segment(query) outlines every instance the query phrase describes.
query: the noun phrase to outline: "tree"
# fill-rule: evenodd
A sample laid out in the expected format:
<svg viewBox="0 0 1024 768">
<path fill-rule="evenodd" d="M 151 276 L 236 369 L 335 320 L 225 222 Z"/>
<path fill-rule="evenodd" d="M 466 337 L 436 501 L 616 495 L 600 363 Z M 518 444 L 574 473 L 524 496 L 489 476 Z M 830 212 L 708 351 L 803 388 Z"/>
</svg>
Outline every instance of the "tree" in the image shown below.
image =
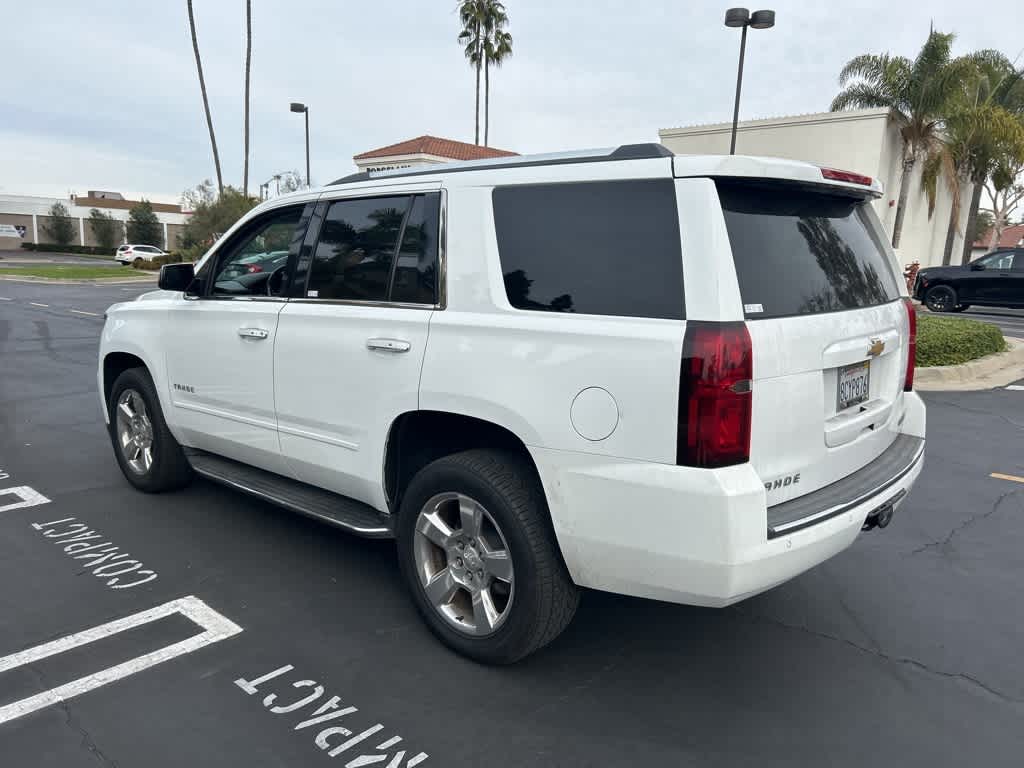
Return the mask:
<svg viewBox="0 0 1024 768">
<path fill-rule="evenodd" d="M 224 188 L 219 157 L 205 83 L 199 50 L 193 10 L 193 0 L 186 0 L 192 41 L 205 113 L 213 154 L 217 179 L 218 189 L 222 193 Z"/>
<path fill-rule="evenodd" d="M 965 239 L 972 244 L 980 239 L 992 230 L 994 221 L 992 215 L 986 211 L 979 211 L 973 222 L 973 227 L 965 231 Z"/>
<path fill-rule="evenodd" d="M 184 190 L 181 197 L 181 204 L 184 209 L 188 211 L 194 210 L 202 203 L 212 203 L 216 197 L 212 183 L 208 178 L 204 181 L 192 188 Z"/>
<path fill-rule="evenodd" d="M 969 70 L 969 63 L 959 59 L 953 62 L 949 56 L 954 35 L 932 32 L 914 60 L 888 54 L 864 54 L 851 59 L 840 72 L 839 83 L 842 89 L 830 105 L 833 112 L 854 108 L 888 108 L 900 131 L 903 144 L 902 155 L 903 163 L 898 202 L 892 237 L 893 248 L 899 247 L 911 175 L 918 160 L 926 157 L 934 151 L 941 139 L 941 126 L 951 101 Z"/>
<path fill-rule="evenodd" d="M 1011 225 L 1010 215 L 1024 198 L 1024 184 L 1021 180 L 1024 169 L 1024 163 L 1014 163 L 1011 158 L 1003 158 L 995 167 L 990 177 L 985 183 L 984 188 L 991 202 L 990 207 L 979 209 L 979 214 L 983 212 L 988 213 L 992 219 L 992 226 L 989 233 L 988 248 L 993 249 L 997 244 L 1004 230 Z"/>
<path fill-rule="evenodd" d="M 459 44 L 463 46 L 466 58 L 475 71 L 476 81 L 475 124 L 474 142 L 479 145 L 480 141 L 480 89 L 481 69 L 483 64 L 485 27 L 489 0 L 461 0 L 458 11 L 463 28 L 458 37 Z"/>
<path fill-rule="evenodd" d="M 960 229 L 961 208 L 960 203 L 962 185 L 973 184 L 972 198 L 968 214 L 968 227 L 973 231 L 977 230 L 970 222 L 977 214 L 983 184 L 1000 158 L 1011 156 L 1024 152 L 1024 130 L 1017 119 L 1006 107 L 1014 104 L 1014 82 L 1016 75 L 1013 65 L 998 51 L 985 50 L 967 56 L 957 62 L 967 62 L 968 71 L 950 103 L 943 125 L 941 141 L 935 145 L 925 163 L 922 181 L 928 195 L 930 216 L 934 207 L 938 177 L 944 176 L 953 200 L 943 255 L 943 264 L 950 264 L 955 236 Z M 965 237 L 964 264 L 969 258 L 973 240 Z"/>
<path fill-rule="evenodd" d="M 280 194 L 288 193 L 296 191 L 303 187 L 303 177 L 299 171 L 286 171 L 279 174 L 275 174 L 275 179 L 278 179 Z"/>
<path fill-rule="evenodd" d="M 250 84 L 252 41 L 252 4 L 251 0 L 246 0 L 246 48 L 245 71 L 244 102 L 244 156 L 243 179 L 243 195 L 248 195 L 249 160 L 250 152 L 249 148 L 250 130 Z"/>
<path fill-rule="evenodd" d="M 159 247 L 163 247 L 163 228 L 152 209 L 152 205 L 144 199 L 132 207 L 129 212 L 127 224 L 127 240 L 133 244 L 145 244 Z"/>
<path fill-rule="evenodd" d="M 489 146 L 489 70 L 491 66 L 500 67 L 503 62 L 512 55 L 512 39 L 511 34 L 501 28 L 507 23 L 507 16 L 501 3 L 494 3 L 497 12 L 492 16 L 484 44 L 484 70 L 485 92 L 484 129 L 484 146 Z"/>
<path fill-rule="evenodd" d="M 227 185 L 216 199 L 201 201 L 194 207 L 192 215 L 185 226 L 179 242 L 182 249 L 182 258 L 193 261 L 197 259 L 225 232 L 240 218 L 259 202 L 245 195 L 240 190 Z"/>
<path fill-rule="evenodd" d="M 91 208 L 89 216 L 89 224 L 93 235 L 101 248 L 111 250 L 116 246 L 121 238 L 121 224 L 110 215 L 95 208 Z"/>
<path fill-rule="evenodd" d="M 44 232 L 50 237 L 53 243 L 63 246 L 71 244 L 75 238 L 74 225 L 73 221 L 66 206 L 58 200 L 48 209 L 49 222 L 43 225 Z"/>
</svg>

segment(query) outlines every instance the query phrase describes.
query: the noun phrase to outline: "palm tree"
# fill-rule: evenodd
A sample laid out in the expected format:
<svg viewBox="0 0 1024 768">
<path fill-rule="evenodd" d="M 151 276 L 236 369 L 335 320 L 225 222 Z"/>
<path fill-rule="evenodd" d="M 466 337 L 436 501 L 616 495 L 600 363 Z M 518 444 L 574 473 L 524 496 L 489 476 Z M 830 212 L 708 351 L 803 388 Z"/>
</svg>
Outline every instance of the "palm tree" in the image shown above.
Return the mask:
<svg viewBox="0 0 1024 768">
<path fill-rule="evenodd" d="M 475 125 L 474 143 L 480 144 L 480 81 L 484 55 L 484 47 L 485 25 L 489 0 L 461 0 L 458 10 L 463 28 L 458 37 L 459 44 L 463 46 L 466 58 L 475 70 L 476 78 Z"/>
<path fill-rule="evenodd" d="M 249 145 L 250 133 L 250 80 L 252 45 L 252 5 L 251 0 L 246 0 L 246 49 L 245 72 L 244 102 L 244 155 L 243 178 L 243 195 L 248 196 L 249 159 L 250 155 Z"/>
<path fill-rule="evenodd" d="M 207 124 L 211 142 L 215 165 L 219 193 L 223 193 L 224 188 L 219 157 L 210 110 L 200 56 L 195 25 L 192 0 L 186 0 L 192 41 L 196 62 Z"/>
<path fill-rule="evenodd" d="M 915 60 L 887 54 L 864 54 L 851 59 L 840 72 L 839 83 L 843 88 L 830 105 L 833 112 L 854 108 L 888 108 L 900 131 L 903 143 L 903 165 L 892 242 L 894 249 L 899 246 L 911 175 L 918 160 L 934 152 L 940 141 L 942 124 L 950 103 L 969 66 L 961 60 L 951 61 L 950 52 L 953 36 L 932 31 Z"/>
<path fill-rule="evenodd" d="M 501 15 L 494 18 L 494 26 L 485 39 L 484 60 L 485 98 L 484 146 L 488 146 L 489 134 L 489 66 L 500 67 L 503 62 L 512 55 L 512 36 L 507 32 L 500 28 L 507 23 L 507 17 L 500 3 L 495 3 L 501 10 Z"/>
</svg>

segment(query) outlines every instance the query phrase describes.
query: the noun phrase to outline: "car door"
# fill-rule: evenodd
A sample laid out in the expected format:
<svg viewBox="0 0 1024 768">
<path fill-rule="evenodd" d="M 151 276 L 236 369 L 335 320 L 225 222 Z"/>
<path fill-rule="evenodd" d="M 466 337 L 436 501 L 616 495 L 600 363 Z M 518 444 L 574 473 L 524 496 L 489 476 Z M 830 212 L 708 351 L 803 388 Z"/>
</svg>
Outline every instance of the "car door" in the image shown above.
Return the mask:
<svg viewBox="0 0 1024 768">
<path fill-rule="evenodd" d="M 295 475 L 303 481 L 355 498 L 384 511 L 386 504 L 382 484 L 384 448 L 390 426 L 398 415 L 418 408 L 418 386 L 432 311 L 441 304 L 441 192 L 436 186 L 378 192 L 375 196 L 320 201 L 296 271 L 292 297 L 280 314 L 275 353 L 276 409 L 282 451 Z"/>
<path fill-rule="evenodd" d="M 290 474 L 281 456 L 274 411 L 274 347 L 277 338 L 278 316 L 285 305 L 289 264 L 280 262 L 271 270 L 250 270 L 253 257 L 284 249 L 296 257 L 314 204 L 277 207 L 249 221 L 220 244 L 198 273 L 196 296 L 182 295 L 171 304 L 164 343 L 172 418 L 179 427 L 185 444 L 281 474 Z"/>
<path fill-rule="evenodd" d="M 1007 300 L 1007 304 L 1020 307 L 1024 306 L 1024 249 L 1019 249 L 1015 251 L 1015 255 L 1008 283 Z"/>
<path fill-rule="evenodd" d="M 1009 279 L 1013 256 L 1013 251 L 999 251 L 982 257 L 969 264 L 961 280 L 958 294 L 962 302 L 969 303 L 973 302 L 986 304 L 999 303 L 1003 300 L 1003 294 L 1009 291 Z"/>
</svg>

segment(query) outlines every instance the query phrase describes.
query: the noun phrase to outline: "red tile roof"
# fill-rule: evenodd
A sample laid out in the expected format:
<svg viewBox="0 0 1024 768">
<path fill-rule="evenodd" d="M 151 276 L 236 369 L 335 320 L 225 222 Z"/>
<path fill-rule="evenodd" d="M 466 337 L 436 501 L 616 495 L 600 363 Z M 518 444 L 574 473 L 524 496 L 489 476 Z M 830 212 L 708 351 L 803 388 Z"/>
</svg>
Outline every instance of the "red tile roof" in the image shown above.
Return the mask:
<svg viewBox="0 0 1024 768">
<path fill-rule="evenodd" d="M 355 155 L 354 160 L 423 153 L 448 158 L 454 160 L 471 160 L 511 156 L 519 153 L 431 136 L 426 135 Z"/>
<path fill-rule="evenodd" d="M 1007 227 L 1002 233 L 995 247 L 1013 247 L 1019 245 L 1024 237 L 1024 224 Z M 991 236 L 991 229 L 974 242 L 973 247 L 988 249 Z"/>
</svg>

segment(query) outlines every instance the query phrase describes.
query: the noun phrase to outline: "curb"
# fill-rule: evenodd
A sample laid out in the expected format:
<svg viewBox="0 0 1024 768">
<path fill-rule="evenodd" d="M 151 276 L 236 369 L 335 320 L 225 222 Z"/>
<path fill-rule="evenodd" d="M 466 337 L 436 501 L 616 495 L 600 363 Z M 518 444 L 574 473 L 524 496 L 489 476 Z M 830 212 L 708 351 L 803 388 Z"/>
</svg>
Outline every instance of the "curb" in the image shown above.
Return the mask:
<svg viewBox="0 0 1024 768">
<path fill-rule="evenodd" d="M 917 368 L 915 374 L 914 389 L 922 391 L 967 391 L 991 389 L 1005 386 L 1024 377 L 1024 340 L 1010 337 L 1005 339 L 1009 348 L 1007 352 L 998 353 L 958 365 Z"/>
<path fill-rule="evenodd" d="M 34 284 L 78 285 L 85 284 L 110 285 L 137 284 L 145 284 L 157 281 L 157 276 L 129 279 L 119 278 L 48 278 L 25 276 L 27 277 L 18 277 L 7 275 L 0 275 L 0 281 L 6 281 L 19 283 Z"/>
</svg>

